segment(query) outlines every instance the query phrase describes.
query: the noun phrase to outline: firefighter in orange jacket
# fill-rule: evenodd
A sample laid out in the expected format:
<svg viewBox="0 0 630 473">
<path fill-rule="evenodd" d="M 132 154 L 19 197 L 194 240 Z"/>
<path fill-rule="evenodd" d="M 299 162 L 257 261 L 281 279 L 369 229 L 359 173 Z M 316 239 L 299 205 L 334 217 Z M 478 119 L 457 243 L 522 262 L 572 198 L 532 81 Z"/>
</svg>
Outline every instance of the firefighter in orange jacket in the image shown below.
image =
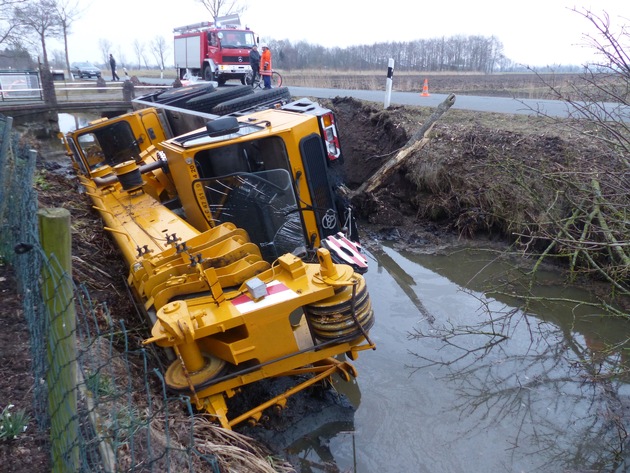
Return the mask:
<svg viewBox="0 0 630 473">
<path fill-rule="evenodd" d="M 261 47 L 263 52 L 262 52 L 260 64 L 260 73 L 263 79 L 264 85 L 264 89 L 271 89 L 272 63 L 271 54 L 270 50 L 266 44 L 262 44 Z"/>
</svg>

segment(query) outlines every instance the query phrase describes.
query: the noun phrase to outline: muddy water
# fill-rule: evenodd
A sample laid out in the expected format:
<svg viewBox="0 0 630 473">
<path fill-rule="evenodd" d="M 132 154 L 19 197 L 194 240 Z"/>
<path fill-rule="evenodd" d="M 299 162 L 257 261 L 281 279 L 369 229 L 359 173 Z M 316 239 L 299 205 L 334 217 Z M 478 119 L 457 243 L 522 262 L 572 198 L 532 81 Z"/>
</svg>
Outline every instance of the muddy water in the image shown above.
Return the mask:
<svg viewBox="0 0 630 473">
<path fill-rule="evenodd" d="M 515 276 L 506 272 L 508 265 L 493 262 L 495 254 L 477 251 L 461 251 L 448 256 L 417 255 L 384 248 L 373 260 L 366 276 L 378 321 L 371 334 L 378 347 L 375 352 L 364 352 L 355 363 L 359 371 L 358 384 L 351 385 L 347 394 L 357 408 L 351 421 L 327 423 L 284 450 L 302 471 L 385 472 L 501 472 L 628 471 L 624 452 L 626 432 L 625 414 L 630 414 L 630 387 L 623 375 L 614 375 L 627 364 L 622 346 L 630 332 L 630 325 L 624 321 L 604 319 L 588 306 L 564 302 L 535 304 L 526 314 L 513 308 L 518 304 L 512 296 L 519 291 Z M 583 291 L 562 289 L 555 275 L 547 272 L 533 292 L 541 297 L 588 301 L 593 299 Z M 503 294 L 489 294 L 486 288 L 501 285 Z M 421 332 L 428 337 L 410 337 Z"/>
</svg>

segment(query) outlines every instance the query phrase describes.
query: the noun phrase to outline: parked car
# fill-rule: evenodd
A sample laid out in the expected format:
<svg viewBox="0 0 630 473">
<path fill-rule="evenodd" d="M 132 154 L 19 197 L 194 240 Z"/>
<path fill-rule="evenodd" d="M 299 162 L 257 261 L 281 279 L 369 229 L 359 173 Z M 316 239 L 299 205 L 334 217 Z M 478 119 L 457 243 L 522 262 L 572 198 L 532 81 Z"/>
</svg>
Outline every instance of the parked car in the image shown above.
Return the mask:
<svg viewBox="0 0 630 473">
<path fill-rule="evenodd" d="M 88 62 L 76 62 L 71 65 L 71 74 L 76 78 L 93 78 L 91 77 L 100 78 L 101 76 L 101 70 Z"/>
</svg>

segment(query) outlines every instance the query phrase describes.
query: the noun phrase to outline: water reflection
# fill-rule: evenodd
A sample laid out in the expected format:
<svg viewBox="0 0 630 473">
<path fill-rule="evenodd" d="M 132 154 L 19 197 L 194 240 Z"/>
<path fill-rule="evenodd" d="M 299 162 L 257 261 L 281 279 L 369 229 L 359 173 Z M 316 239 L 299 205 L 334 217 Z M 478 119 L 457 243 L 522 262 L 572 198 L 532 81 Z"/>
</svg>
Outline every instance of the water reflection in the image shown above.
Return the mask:
<svg viewBox="0 0 630 473">
<path fill-rule="evenodd" d="M 313 430 L 307 435 L 299 439 L 284 450 L 288 455 L 297 457 L 297 463 L 294 459 L 293 464 L 298 468 L 301 473 L 328 472 L 339 472 L 348 470 L 341 470 L 338 465 L 339 461 L 335 453 L 336 447 L 338 447 L 340 438 L 346 435 L 354 444 L 354 424 L 351 422 L 332 422 L 318 429 Z M 353 465 L 356 472 L 356 459 L 353 455 Z M 354 454 L 354 447 L 352 451 Z"/>
<path fill-rule="evenodd" d="M 537 298 L 525 312 L 518 309 L 523 288 L 522 274 L 513 265 L 490 252 L 466 251 L 444 256 L 420 255 L 386 248 L 372 254 L 371 268 L 366 277 L 378 319 L 372 333 L 378 348 L 356 360 L 362 399 L 349 426 L 331 424 L 305 435 L 285 449 L 301 471 L 388 472 L 454 472 L 487 471 L 528 472 L 597 471 L 620 472 L 628 470 L 626 418 L 630 408 L 625 342 L 630 332 L 628 321 L 601 317 L 587 304 L 594 300 L 589 294 L 564 286 L 555 273 L 542 274 L 542 285 L 531 288 Z M 544 302 L 540 296 L 553 298 Z"/>
<path fill-rule="evenodd" d="M 403 291 L 405 294 L 418 310 L 421 315 L 431 322 L 435 320 L 433 316 L 428 311 L 419 297 L 414 286 L 416 286 L 415 280 L 390 256 L 386 252 L 379 248 L 375 248 L 373 251 L 377 264 L 378 271 L 385 269 Z"/>
<path fill-rule="evenodd" d="M 61 113 L 58 116 L 58 123 L 60 131 L 64 134 L 78 129 L 88 125 L 90 121 L 92 121 L 98 118 L 98 116 L 94 114 L 83 114 L 79 113 L 75 114 Z"/>
<path fill-rule="evenodd" d="M 509 424 L 510 464 L 516 464 L 528 455 L 541 459 L 538 468 L 548 471 L 592 469 L 596 471 L 626 471 L 625 446 L 627 442 L 626 419 L 630 405 L 626 375 L 628 368 L 626 347 L 630 328 L 626 320 L 605 317 L 592 311 L 593 297 L 574 288 L 565 288 L 554 273 L 543 274 L 544 285 L 533 287 L 535 297 L 528 305 L 527 314 L 516 309 L 518 289 L 523 287 L 521 273 L 514 273 L 512 265 L 485 252 L 465 251 L 449 257 L 440 257 L 401 253 L 406 258 L 431 269 L 462 286 L 462 292 L 479 300 L 479 311 L 453 323 L 445 322 L 414 331 L 418 339 L 432 338 L 443 343 L 442 355 L 417 353 L 422 369 L 440 367 L 448 369 L 441 379 L 451 385 L 458 395 L 453 406 L 464 417 L 473 416 L 481 422 L 460 438 L 477 435 L 480 429 L 499 429 Z M 489 287 L 503 289 L 488 295 Z M 513 294 L 504 290 L 509 287 Z"/>
</svg>

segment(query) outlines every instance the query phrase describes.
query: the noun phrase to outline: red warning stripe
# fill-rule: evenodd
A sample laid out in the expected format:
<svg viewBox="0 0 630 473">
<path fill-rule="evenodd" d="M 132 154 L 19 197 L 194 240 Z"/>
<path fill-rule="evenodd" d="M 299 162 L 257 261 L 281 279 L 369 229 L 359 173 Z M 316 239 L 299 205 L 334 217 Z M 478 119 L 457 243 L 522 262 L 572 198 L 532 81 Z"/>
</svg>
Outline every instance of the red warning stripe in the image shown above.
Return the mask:
<svg viewBox="0 0 630 473">
<path fill-rule="evenodd" d="M 292 299 L 298 296 L 295 292 L 279 281 L 275 280 L 266 285 L 267 291 L 267 295 L 255 302 L 248 293 L 239 296 L 231 301 L 232 303 L 239 312 L 244 313 L 248 312 L 279 303 Z"/>
<path fill-rule="evenodd" d="M 322 242 L 331 250 L 333 250 L 338 257 L 347 262 L 355 265 L 359 268 L 367 268 L 368 264 L 367 260 L 360 252 L 360 246 L 349 240 L 342 233 L 338 233 L 337 235 L 328 237 Z"/>
</svg>

